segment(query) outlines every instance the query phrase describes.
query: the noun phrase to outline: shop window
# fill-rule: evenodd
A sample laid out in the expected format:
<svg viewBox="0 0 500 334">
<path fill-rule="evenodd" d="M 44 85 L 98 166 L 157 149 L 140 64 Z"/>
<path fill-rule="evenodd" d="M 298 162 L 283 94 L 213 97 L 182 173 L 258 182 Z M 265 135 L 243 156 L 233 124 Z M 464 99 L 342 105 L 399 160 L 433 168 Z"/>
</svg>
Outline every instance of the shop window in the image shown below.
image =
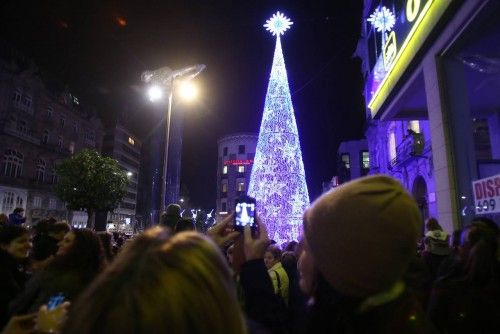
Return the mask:
<svg viewBox="0 0 500 334">
<path fill-rule="evenodd" d="M 244 192 L 245 190 L 245 183 L 243 182 L 238 182 L 237 187 L 237 191 L 240 192 Z"/>
<path fill-rule="evenodd" d="M 240 165 L 239 167 L 238 165 L 238 173 L 244 173 L 245 171 L 245 166 Z"/>
<path fill-rule="evenodd" d="M 222 174 L 225 175 L 228 173 L 228 166 L 226 165 L 224 165 L 222 169 Z"/>
</svg>

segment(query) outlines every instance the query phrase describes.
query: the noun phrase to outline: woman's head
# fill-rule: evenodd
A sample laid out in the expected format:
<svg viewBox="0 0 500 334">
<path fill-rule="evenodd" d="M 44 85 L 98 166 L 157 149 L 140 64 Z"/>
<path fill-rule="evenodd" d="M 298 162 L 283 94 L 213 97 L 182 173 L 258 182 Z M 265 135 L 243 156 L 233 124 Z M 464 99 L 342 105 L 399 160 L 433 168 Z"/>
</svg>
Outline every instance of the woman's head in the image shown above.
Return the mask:
<svg viewBox="0 0 500 334">
<path fill-rule="evenodd" d="M 29 251 L 32 247 L 28 230 L 22 226 L 14 225 L 7 225 L 3 226 L 0 226 L 0 248 L 14 258 L 19 261 L 26 259 L 28 257 Z"/>
<path fill-rule="evenodd" d="M 281 261 L 281 257 L 282 253 L 281 249 L 275 244 L 271 244 L 267 249 L 264 255 L 264 261 L 267 268 L 270 269 L 276 264 Z"/>
<path fill-rule="evenodd" d="M 430 218 L 426 221 L 426 225 L 425 226 L 427 231 L 435 231 L 437 230 L 442 231 L 442 228 L 436 218 Z"/>
<path fill-rule="evenodd" d="M 59 248 L 55 258 L 50 267 L 64 270 L 68 268 L 74 268 L 91 277 L 92 277 L 100 271 L 102 270 L 105 264 L 105 257 L 101 242 L 96 233 L 88 229 L 76 229 L 67 233 L 64 237 L 62 241 L 58 243 Z"/>
<path fill-rule="evenodd" d="M 225 259 L 213 242 L 201 234 L 194 232 L 183 232 L 171 237 L 165 228 L 156 227 L 135 238 L 117 257 L 111 266 L 103 272 L 75 305 L 66 325 L 66 332 L 70 333 L 76 330 L 80 333 L 129 333 L 134 332 L 149 333 L 156 332 L 189 333 L 245 333 L 245 327 L 236 296 L 230 272 Z"/>
</svg>

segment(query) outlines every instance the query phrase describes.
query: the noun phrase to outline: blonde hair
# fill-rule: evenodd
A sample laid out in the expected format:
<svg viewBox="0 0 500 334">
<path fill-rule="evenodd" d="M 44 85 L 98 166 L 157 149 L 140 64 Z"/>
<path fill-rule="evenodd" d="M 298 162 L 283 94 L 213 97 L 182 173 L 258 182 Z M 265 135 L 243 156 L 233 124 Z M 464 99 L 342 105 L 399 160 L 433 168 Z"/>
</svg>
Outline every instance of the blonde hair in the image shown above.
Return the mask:
<svg viewBox="0 0 500 334">
<path fill-rule="evenodd" d="M 236 297 L 236 293 L 227 263 L 215 244 L 205 236 L 196 232 L 182 232 L 171 237 L 166 228 L 154 227 L 132 241 L 109 268 L 102 274 L 77 302 L 72 309 L 64 329 L 64 333 L 152 333 L 156 332 L 175 333 L 246 333 L 246 327 L 242 313 Z"/>
</svg>

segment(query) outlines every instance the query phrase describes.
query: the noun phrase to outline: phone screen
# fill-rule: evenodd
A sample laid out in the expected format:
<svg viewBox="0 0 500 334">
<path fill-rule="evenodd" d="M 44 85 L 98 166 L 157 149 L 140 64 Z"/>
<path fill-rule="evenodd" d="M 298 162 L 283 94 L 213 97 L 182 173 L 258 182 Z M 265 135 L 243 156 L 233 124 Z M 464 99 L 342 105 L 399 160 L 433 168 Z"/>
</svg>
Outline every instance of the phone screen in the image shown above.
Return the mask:
<svg viewBox="0 0 500 334">
<path fill-rule="evenodd" d="M 54 309 L 55 308 L 62 303 L 63 303 L 65 298 L 64 297 L 62 294 L 51 296 L 47 304 L 47 309 L 50 310 Z"/>
<path fill-rule="evenodd" d="M 249 225 L 254 230 L 256 226 L 255 221 L 255 212 L 256 206 L 255 199 L 248 197 L 240 199 L 235 202 L 235 215 L 234 230 L 243 230 L 244 226 Z"/>
</svg>

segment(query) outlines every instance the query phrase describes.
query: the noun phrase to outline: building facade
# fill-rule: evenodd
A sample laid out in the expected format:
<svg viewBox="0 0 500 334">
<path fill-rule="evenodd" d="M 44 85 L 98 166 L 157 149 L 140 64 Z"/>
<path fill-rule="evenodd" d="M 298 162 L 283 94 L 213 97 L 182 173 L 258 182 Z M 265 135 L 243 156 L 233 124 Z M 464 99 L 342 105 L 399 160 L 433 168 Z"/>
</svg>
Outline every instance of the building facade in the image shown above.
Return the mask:
<svg viewBox="0 0 500 334">
<path fill-rule="evenodd" d="M 370 162 L 367 142 L 364 138 L 360 140 L 354 140 L 341 142 L 337 152 L 337 159 L 338 181 L 340 183 L 344 183 L 368 174 L 370 167 Z"/>
<path fill-rule="evenodd" d="M 233 211 L 233 207 L 237 198 L 246 194 L 250 178 L 258 137 L 256 134 L 246 133 L 238 133 L 223 137 L 218 140 L 218 154 L 217 177 L 217 200 L 216 207 L 218 217 L 222 217 Z"/>
<path fill-rule="evenodd" d="M 120 123 L 105 129 L 105 134 L 103 139 L 102 154 L 116 159 L 120 167 L 126 174 L 128 178 L 128 184 L 127 191 L 118 208 L 109 214 L 108 220 L 110 220 L 113 228 L 118 228 L 119 226 L 132 228 L 134 226 L 136 219 L 137 196 L 138 190 L 138 183 L 140 171 L 141 153 L 141 143 L 135 135 Z"/>
<path fill-rule="evenodd" d="M 31 61 L 18 54 L 13 50 L 6 47 L 2 51 L 0 62 L 0 152 L 2 156 L 2 163 L 0 167 L 0 212 L 9 214 L 17 207 L 24 207 L 28 225 L 44 218 L 53 217 L 60 220 L 65 219 L 74 223 L 86 222 L 86 214 L 79 212 L 68 212 L 63 202 L 54 193 L 53 188 L 57 181 L 55 169 L 56 164 L 85 148 L 100 150 L 102 137 L 102 127 L 100 121 L 93 117 L 91 112 L 80 105 L 78 98 L 67 91 L 61 91 L 49 88 L 38 73 L 37 69 Z"/>
<path fill-rule="evenodd" d="M 497 1 L 479 0 L 457 1 L 452 0 L 432 1 L 393 0 L 381 1 L 365 0 L 363 35 L 358 45 L 357 53 L 362 59 L 366 79 L 365 88 L 368 127 L 366 132 L 371 162 L 370 173 L 384 173 L 397 177 L 415 198 L 420 208 L 423 218 L 436 217 L 448 232 L 463 227 L 476 215 L 486 215 L 499 222 L 500 184 L 500 162 L 500 85 L 500 60 L 496 47 L 500 32 L 500 5 Z M 473 187 L 473 183 L 492 176 L 484 191 Z"/>
</svg>

